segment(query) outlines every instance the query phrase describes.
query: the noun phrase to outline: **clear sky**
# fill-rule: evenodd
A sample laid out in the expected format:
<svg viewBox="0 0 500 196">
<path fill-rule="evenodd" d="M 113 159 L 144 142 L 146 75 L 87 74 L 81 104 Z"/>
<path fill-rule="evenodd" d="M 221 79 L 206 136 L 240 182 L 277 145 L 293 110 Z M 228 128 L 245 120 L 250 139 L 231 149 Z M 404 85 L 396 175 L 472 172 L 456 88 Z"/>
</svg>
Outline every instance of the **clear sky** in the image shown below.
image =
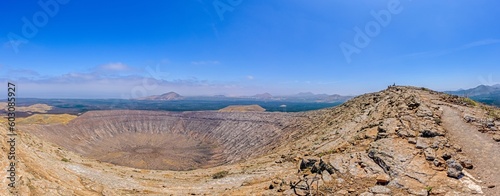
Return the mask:
<svg viewBox="0 0 500 196">
<path fill-rule="evenodd" d="M 277 95 L 305 92 L 352 95 L 381 90 L 391 84 L 422 86 L 438 90 L 451 90 L 474 87 L 481 84 L 493 84 L 500 80 L 500 1 L 490 0 L 444 1 L 418 0 L 375 0 L 355 1 L 321 0 L 163 0 L 140 1 L 54 0 L 28 1 L 2 0 L 0 9 L 0 82 L 14 81 L 18 86 L 18 95 L 22 97 L 101 98 L 126 98 L 150 95 L 173 91 L 183 95 L 250 95 L 267 92 Z"/>
</svg>

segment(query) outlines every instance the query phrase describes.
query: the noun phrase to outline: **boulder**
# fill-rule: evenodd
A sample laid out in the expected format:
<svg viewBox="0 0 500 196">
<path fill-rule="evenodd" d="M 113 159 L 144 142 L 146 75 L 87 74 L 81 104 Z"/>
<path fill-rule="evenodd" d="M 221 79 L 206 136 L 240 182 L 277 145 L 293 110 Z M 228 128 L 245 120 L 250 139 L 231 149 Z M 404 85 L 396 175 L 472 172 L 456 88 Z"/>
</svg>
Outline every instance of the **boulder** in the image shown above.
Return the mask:
<svg viewBox="0 0 500 196">
<path fill-rule="evenodd" d="M 462 172 L 463 168 L 455 159 L 450 159 L 447 161 L 446 162 L 448 166 L 447 175 L 450 177 L 455 178 L 459 178 L 464 175 L 463 174 Z"/>
<path fill-rule="evenodd" d="M 428 195 L 428 191 L 425 189 L 409 189 L 408 192 L 409 193 L 412 195 L 419 196 L 426 196 Z"/>
<path fill-rule="evenodd" d="M 333 174 L 334 173 L 334 169 L 332 165 L 330 163 L 326 162 L 322 159 L 320 159 L 319 166 L 321 172 L 326 171 L 330 174 Z"/>
<path fill-rule="evenodd" d="M 409 138 L 408 139 L 408 143 L 412 144 L 416 144 L 417 143 L 417 139 L 413 137 Z"/>
<path fill-rule="evenodd" d="M 436 157 L 435 152 L 432 148 L 426 148 L 424 151 L 424 153 L 426 160 L 431 161 L 433 161 L 435 158 Z"/>
<path fill-rule="evenodd" d="M 312 168 L 315 164 L 315 163 L 319 161 L 319 158 L 317 157 L 305 157 L 307 158 L 303 158 L 300 163 L 299 168 L 300 170 L 304 170 L 308 168 Z"/>
<path fill-rule="evenodd" d="M 320 167 L 319 162 L 315 162 L 317 163 L 313 163 L 315 164 L 312 166 L 310 171 L 313 173 L 321 173 L 322 171 Z"/>
<path fill-rule="evenodd" d="M 406 165 L 415 157 L 415 153 L 416 151 L 414 146 L 408 143 L 405 139 L 395 138 L 384 138 L 386 139 L 377 140 L 371 144 L 371 149 L 368 150 L 368 157 L 381 168 L 382 168 L 383 172 L 390 175 L 393 179 L 398 177 L 400 174 L 404 174 Z"/>
<path fill-rule="evenodd" d="M 466 114 L 465 116 L 464 114 L 464 120 L 468 123 L 475 122 L 476 120 L 476 118 L 472 116 Z"/>
<path fill-rule="evenodd" d="M 378 151 L 374 149 L 370 149 L 369 154 L 368 152 L 368 157 L 369 157 L 378 165 L 383 169 L 386 173 L 390 171 L 390 166 L 385 163 L 385 161 L 379 156 L 384 154 L 382 153 L 376 152 Z"/>
<path fill-rule="evenodd" d="M 461 152 L 462 151 L 462 147 L 460 145 L 456 144 L 452 146 L 453 150 L 454 148 L 456 152 Z"/>
<path fill-rule="evenodd" d="M 374 194 L 369 192 L 364 192 L 359 195 L 360 196 L 374 196 Z"/>
<path fill-rule="evenodd" d="M 378 184 L 385 185 L 389 183 L 391 179 L 389 175 L 385 174 L 380 174 L 376 177 L 377 183 Z"/>
<path fill-rule="evenodd" d="M 395 134 L 396 132 L 399 128 L 400 121 L 398 119 L 394 118 L 386 118 L 388 119 L 384 119 L 384 121 L 379 125 L 378 130 L 380 134 L 380 132 L 382 133 Z"/>
<path fill-rule="evenodd" d="M 444 136 L 444 135 L 445 134 L 440 131 L 436 129 L 425 129 L 421 131 L 421 135 L 419 136 L 423 137 L 427 137 L 427 138 L 429 137 Z"/>
<path fill-rule="evenodd" d="M 444 152 L 441 157 L 445 160 L 447 160 L 451 158 L 452 157 L 451 153 L 448 152 Z"/>
<path fill-rule="evenodd" d="M 433 165 L 436 167 L 442 167 L 444 164 L 444 162 L 438 159 L 434 159 L 433 161 Z"/>
<path fill-rule="evenodd" d="M 420 106 L 417 111 L 416 114 L 416 116 L 421 117 L 432 117 L 433 115 L 433 113 L 428 107 L 424 106 Z"/>
<path fill-rule="evenodd" d="M 325 170 L 321 173 L 322 179 L 325 183 L 331 182 L 333 179 L 331 176 L 331 174 Z"/>
<path fill-rule="evenodd" d="M 473 169 L 473 165 L 471 160 L 467 159 L 463 160 L 460 160 L 460 162 L 461 166 L 467 169 Z"/>
<path fill-rule="evenodd" d="M 428 147 L 429 146 L 428 142 L 425 138 L 419 137 L 418 136 L 416 143 L 416 148 L 419 149 L 424 149 Z"/>
<path fill-rule="evenodd" d="M 331 166 L 332 164 L 333 169 L 338 172 L 343 174 L 347 172 L 347 170 L 345 166 L 344 165 L 348 164 L 344 159 L 346 155 L 338 154 L 334 154 L 334 155 L 330 157 L 329 162 Z"/>
<path fill-rule="evenodd" d="M 392 191 L 388 188 L 384 186 L 376 185 L 378 186 L 376 186 L 369 188 L 370 192 L 376 194 L 390 194 L 391 192 Z"/>
<path fill-rule="evenodd" d="M 485 124 L 487 128 L 488 126 L 490 128 L 495 126 L 495 124 L 493 120 L 487 120 Z"/>
<path fill-rule="evenodd" d="M 494 135 L 493 136 L 493 140 L 497 141 L 495 142 L 500 142 L 500 134 L 496 134 Z"/>
<path fill-rule="evenodd" d="M 320 160 L 319 162 L 315 162 L 313 166 L 311 167 L 311 171 L 312 173 L 316 173 L 320 174 L 324 171 L 326 171 L 330 174 L 332 174 L 334 173 L 334 169 L 333 166 L 326 162 L 321 159 Z"/>
</svg>

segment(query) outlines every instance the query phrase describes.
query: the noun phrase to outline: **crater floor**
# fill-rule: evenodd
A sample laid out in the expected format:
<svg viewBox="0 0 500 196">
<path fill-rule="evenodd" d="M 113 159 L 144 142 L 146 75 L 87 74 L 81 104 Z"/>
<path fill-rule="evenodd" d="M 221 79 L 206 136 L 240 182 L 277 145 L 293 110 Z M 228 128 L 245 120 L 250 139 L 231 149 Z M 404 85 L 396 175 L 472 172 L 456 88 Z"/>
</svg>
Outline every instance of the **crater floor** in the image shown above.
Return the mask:
<svg viewBox="0 0 500 196">
<path fill-rule="evenodd" d="M 33 128 L 32 132 L 40 137 L 90 158 L 118 165 L 142 169 L 167 170 L 188 170 L 218 166 L 227 163 L 232 163 L 261 155 L 279 144 L 286 129 L 287 124 L 297 118 L 288 114 L 272 113 L 238 113 L 202 112 L 188 112 L 180 113 L 168 112 L 120 110 L 118 111 L 96 111 L 88 112 L 66 125 L 56 125 Z"/>
</svg>

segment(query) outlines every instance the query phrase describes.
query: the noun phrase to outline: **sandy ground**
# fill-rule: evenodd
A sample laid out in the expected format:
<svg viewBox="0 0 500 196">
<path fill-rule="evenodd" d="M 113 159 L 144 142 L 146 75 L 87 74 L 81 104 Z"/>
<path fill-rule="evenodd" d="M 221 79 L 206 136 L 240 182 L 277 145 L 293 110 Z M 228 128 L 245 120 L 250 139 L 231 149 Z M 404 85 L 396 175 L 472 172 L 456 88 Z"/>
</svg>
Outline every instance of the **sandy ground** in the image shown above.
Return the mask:
<svg viewBox="0 0 500 196">
<path fill-rule="evenodd" d="M 489 136 L 483 133 L 479 132 L 475 126 L 468 124 L 460 117 L 464 116 L 455 108 L 447 106 L 442 106 L 443 110 L 443 114 L 442 119 L 444 128 L 448 131 L 450 140 L 455 143 L 460 144 L 464 153 L 473 161 L 474 169 L 469 172 L 483 182 L 479 183 L 484 187 L 491 185 L 496 185 L 496 188 L 483 188 L 484 193 L 487 195 L 500 195 L 500 144 L 491 139 Z"/>
</svg>

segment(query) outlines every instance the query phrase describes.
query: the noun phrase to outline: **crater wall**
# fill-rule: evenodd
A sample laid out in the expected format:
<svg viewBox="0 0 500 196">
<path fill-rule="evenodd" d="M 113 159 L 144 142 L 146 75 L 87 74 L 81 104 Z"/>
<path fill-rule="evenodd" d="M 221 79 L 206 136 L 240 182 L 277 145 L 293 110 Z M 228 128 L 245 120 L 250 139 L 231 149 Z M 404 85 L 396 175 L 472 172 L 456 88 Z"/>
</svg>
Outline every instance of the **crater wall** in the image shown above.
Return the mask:
<svg viewBox="0 0 500 196">
<path fill-rule="evenodd" d="M 32 133 L 44 139 L 91 158 L 119 165 L 145 169 L 170 170 L 187 170 L 212 167 L 224 164 L 237 162 L 262 155 L 277 147 L 286 138 L 285 136 L 298 130 L 295 125 L 304 119 L 293 114 L 281 113 L 249 112 L 244 113 L 234 112 L 215 112 L 210 111 L 200 112 L 168 112 L 118 110 L 114 111 L 93 111 L 83 114 L 66 125 L 37 126 L 29 128 Z"/>
</svg>

